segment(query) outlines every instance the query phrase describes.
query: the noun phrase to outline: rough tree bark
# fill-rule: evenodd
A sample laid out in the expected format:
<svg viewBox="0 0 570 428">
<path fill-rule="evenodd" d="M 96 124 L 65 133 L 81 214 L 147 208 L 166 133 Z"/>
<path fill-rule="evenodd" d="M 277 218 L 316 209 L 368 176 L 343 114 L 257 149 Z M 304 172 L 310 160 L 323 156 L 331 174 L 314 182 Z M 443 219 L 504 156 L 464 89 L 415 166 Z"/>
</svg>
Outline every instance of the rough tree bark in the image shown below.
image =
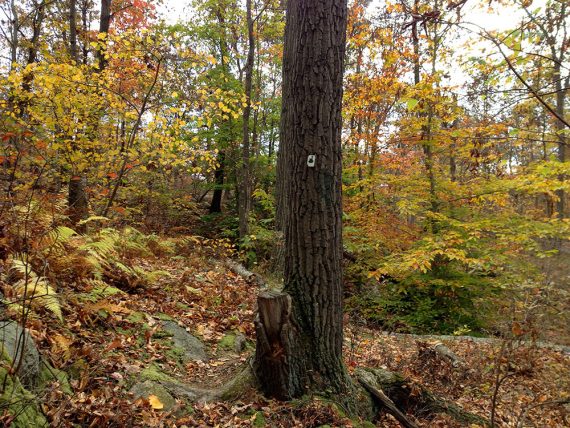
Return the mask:
<svg viewBox="0 0 570 428">
<path fill-rule="evenodd" d="M 217 165 L 216 169 L 214 173 L 214 179 L 215 185 L 213 195 L 210 206 L 209 211 L 211 213 L 222 213 L 222 200 L 224 181 L 225 172 L 224 168 L 225 160 L 225 155 L 224 151 L 220 151 L 217 156 Z"/>
<path fill-rule="evenodd" d="M 99 34 L 106 34 L 109 32 L 111 20 L 111 4 L 112 0 L 101 0 L 100 21 Z M 98 65 L 99 72 L 100 71 L 104 70 L 106 66 L 108 61 L 105 57 L 105 53 L 106 49 L 103 45 L 102 47 L 98 48 L 96 54 Z"/>
<path fill-rule="evenodd" d="M 242 161 L 238 197 L 239 231 L 240 238 L 244 238 L 249 232 L 249 216 L 251 200 L 250 165 L 250 120 L 251 112 L 252 78 L 254 63 L 255 46 L 254 27 L 254 22 L 252 14 L 252 0 L 246 0 L 248 40 L 248 50 L 245 68 L 244 91 L 245 89 L 246 104 L 243 111 L 243 130 Z"/>
<path fill-rule="evenodd" d="M 85 191 L 86 183 L 86 178 L 84 174 L 83 176 L 71 176 L 68 183 L 69 188 L 68 191 L 68 207 L 69 205 L 68 214 L 70 220 L 77 230 L 78 232 L 82 233 L 86 232 L 86 226 L 78 224 L 87 217 L 89 208 L 88 203 L 88 199 Z"/>
<path fill-rule="evenodd" d="M 226 148 L 227 142 L 224 142 L 217 156 L 217 166 L 214 175 L 214 191 L 209 210 L 210 213 L 222 213 L 222 204 L 224 189 L 224 182 L 226 174 Z M 226 25 L 224 11 L 220 6 L 214 11 L 221 30 L 219 39 L 220 61 L 222 70 L 228 74 L 230 73 L 228 61 L 225 60 L 229 55 L 229 49 L 225 34 L 225 29 Z M 231 129 L 231 117 L 224 125 Z"/>
<path fill-rule="evenodd" d="M 76 227 L 77 231 L 82 233 L 86 232 L 86 226 L 79 224 L 81 220 L 88 218 L 89 212 L 89 204 L 86 190 L 87 182 L 87 175 L 85 171 L 72 172 L 69 181 L 68 205 L 69 209 L 69 216 L 71 223 Z M 77 35 L 76 22 L 76 2 L 72 0 L 70 3 L 69 26 L 70 30 L 70 44 L 69 49 L 72 54 L 73 59 L 77 61 Z M 100 34 L 106 34 L 109 32 L 111 20 L 111 0 L 101 0 L 100 24 L 99 31 Z M 99 47 L 96 52 L 96 58 L 98 66 L 98 72 L 102 72 L 108 63 L 105 57 L 105 47 Z M 99 114 L 96 112 L 94 120 L 95 124 L 94 129 L 98 128 Z M 93 132 L 92 138 L 96 138 L 95 132 Z"/>
<path fill-rule="evenodd" d="M 260 295 L 258 301 L 260 309 L 256 324 L 258 339 L 256 354 L 256 374 L 266 394 L 283 400 L 300 396 L 310 390 L 339 394 L 346 393 L 352 386 L 342 362 L 343 321 L 342 302 L 341 176 L 341 106 L 346 36 L 347 0 L 290 0 L 288 4 L 283 63 L 282 135 L 280 161 L 284 161 L 285 185 L 285 258 L 284 289 L 282 293 L 265 293 Z"/>
<path fill-rule="evenodd" d="M 77 34 L 77 21 L 76 17 L 77 13 L 76 0 L 70 0 L 69 7 L 69 51 L 71 59 L 77 63 L 78 59 Z"/>
<path fill-rule="evenodd" d="M 70 220 L 79 232 L 85 232 L 85 227 L 80 225 L 79 222 L 87 217 L 89 208 L 87 196 L 85 191 L 86 177 L 77 176 L 72 174 L 69 180 L 68 187 L 68 200 L 69 210 L 68 212 Z M 69 53 L 72 61 L 77 62 L 78 58 L 77 41 L 76 5 L 76 0 L 70 0 L 69 7 Z"/>
<path fill-rule="evenodd" d="M 559 117 L 565 118 L 566 90 L 563 86 L 563 83 L 567 87 L 570 80 L 570 75 L 566 77 L 565 82 L 561 72 L 561 66 L 563 58 L 561 52 L 560 57 L 560 62 L 556 62 L 554 66 L 554 73 L 553 78 L 556 90 L 556 111 Z M 560 120 L 556 120 L 555 128 L 558 140 L 558 160 L 564 163 L 567 159 L 567 148 L 568 140 L 565 133 L 566 129 L 565 124 Z M 557 190 L 558 201 L 557 205 L 558 217 L 562 219 L 566 218 L 566 195 L 563 189 Z M 562 175 L 559 177 L 560 181 L 564 181 L 566 177 Z"/>
</svg>

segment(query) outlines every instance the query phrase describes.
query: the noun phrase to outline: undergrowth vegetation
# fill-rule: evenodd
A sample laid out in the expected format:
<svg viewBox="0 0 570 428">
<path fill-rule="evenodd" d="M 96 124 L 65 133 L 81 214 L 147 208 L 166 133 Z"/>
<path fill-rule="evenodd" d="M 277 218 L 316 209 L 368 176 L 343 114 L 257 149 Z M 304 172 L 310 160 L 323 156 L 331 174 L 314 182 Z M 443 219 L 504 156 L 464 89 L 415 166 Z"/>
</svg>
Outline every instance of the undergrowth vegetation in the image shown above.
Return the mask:
<svg viewBox="0 0 570 428">
<path fill-rule="evenodd" d="M 42 376 L 55 386 L 32 399 L 53 425 L 86 426 L 156 426 L 177 420 L 178 426 L 215 425 L 224 413 L 226 426 L 278 424 L 289 418 L 307 426 L 343 424 L 348 420 L 326 403 L 308 398 L 295 407 L 263 401 L 230 407 L 217 403 L 159 413 L 161 402 L 133 399 L 129 392 L 138 379 L 180 383 L 191 373 L 215 383 L 234 374 L 253 347 L 256 297 L 260 290 L 283 288 L 286 229 L 299 212 L 283 214 L 292 181 L 283 166 L 289 161 L 281 125 L 285 13 L 282 0 L 193 0 L 177 23 L 159 20 L 159 3 L 148 0 L 56 1 L 0 1 L 3 28 L 0 49 L 0 324 L 23 326 L 46 357 Z M 310 224 L 306 235 L 296 236 L 300 250 L 312 243 L 319 247 L 298 264 L 315 262 L 329 244 L 313 238 L 313 228 L 343 242 L 343 266 L 334 274 L 344 282 L 345 347 L 349 369 L 364 363 L 406 372 L 451 394 L 465 393 L 475 410 L 485 400 L 486 411 L 509 413 L 507 399 L 500 406 L 502 389 L 522 386 L 508 423 L 523 427 L 527 417 L 567 399 L 568 386 L 565 355 L 538 355 L 540 340 L 570 345 L 570 181 L 568 104 L 570 27 L 570 3 L 559 0 L 472 1 L 490 13 L 513 14 L 512 27 L 489 31 L 469 23 L 465 1 L 389 1 L 349 0 L 342 80 L 342 117 L 338 118 L 342 199 L 335 208 L 343 220 L 322 226 Z M 424 343 L 410 349 L 393 339 L 401 334 L 440 334 L 501 340 L 499 347 L 456 349 L 479 372 L 459 375 Z M 206 342 L 211 360 L 186 361 L 164 326 L 166 321 Z M 28 394 L 13 376 L 25 363 L 23 356 L 10 361 L 4 349 L 0 350 L 0 379 L 22 398 Z M 327 177 L 321 180 L 310 209 L 330 203 Z M 0 425 L 16 421 L 0 392 Z M 531 385 L 542 373 L 560 396 Z M 423 371 L 448 374 L 452 387 Z M 424 420 L 426 426 L 446 426 L 447 421 Z M 547 426 L 548 416 L 533 419 L 536 426 Z M 565 423 L 569 418 L 561 410 L 554 423 Z M 322 124 L 315 122 L 316 132 L 328 135 Z M 320 157 L 311 168 L 321 173 Z"/>
<path fill-rule="evenodd" d="M 233 244 L 227 239 L 213 239 L 191 235 L 180 235 L 169 237 L 152 233 L 146 234 L 131 226 L 111 227 L 108 218 L 97 216 L 86 218 L 81 224 L 88 227 L 89 233 L 79 233 L 67 225 L 69 221 L 58 204 L 51 205 L 46 201 L 32 200 L 27 207 L 17 206 L 6 211 L 4 219 L 12 218 L 13 222 L 1 221 L 2 239 L 1 244 L 3 265 L 0 276 L 4 304 L 8 313 L 15 317 L 37 317 L 47 311 L 64 323 L 65 296 L 75 293 L 90 293 L 94 296 L 105 295 L 113 289 L 131 293 L 155 283 L 169 272 L 158 270 L 146 270 L 143 262 L 140 266 L 137 262 L 146 258 L 207 257 L 221 258 L 230 256 L 235 252 Z"/>
</svg>

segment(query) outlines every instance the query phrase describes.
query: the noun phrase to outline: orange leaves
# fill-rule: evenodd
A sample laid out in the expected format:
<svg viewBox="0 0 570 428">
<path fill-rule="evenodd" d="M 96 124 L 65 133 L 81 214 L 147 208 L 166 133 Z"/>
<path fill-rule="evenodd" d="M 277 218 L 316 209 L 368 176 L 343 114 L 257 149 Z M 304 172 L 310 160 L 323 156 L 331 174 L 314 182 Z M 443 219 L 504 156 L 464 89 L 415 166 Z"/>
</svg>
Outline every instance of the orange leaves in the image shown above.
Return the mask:
<svg viewBox="0 0 570 428">
<path fill-rule="evenodd" d="M 15 137 L 17 134 L 13 132 L 6 132 L 1 136 L 2 141 L 6 142 L 7 141 L 11 138 Z"/>
<path fill-rule="evenodd" d="M 113 1 L 113 27 L 119 31 L 124 31 L 128 29 L 139 29 L 148 28 L 156 17 L 156 2 L 143 0 L 119 0 L 117 1 Z"/>
<path fill-rule="evenodd" d="M 70 359 L 71 355 L 71 346 L 74 342 L 74 340 L 68 337 L 61 334 L 56 334 L 48 338 L 51 343 L 51 352 L 55 355 L 59 356 L 60 361 L 64 362 Z"/>
<path fill-rule="evenodd" d="M 148 400 L 151 407 L 156 410 L 160 410 L 164 408 L 164 405 L 160 400 L 158 396 L 152 394 L 148 396 Z"/>
<path fill-rule="evenodd" d="M 116 337 L 113 341 L 104 348 L 104 353 L 109 352 L 115 349 L 122 347 L 123 343 L 123 340 L 120 338 L 122 337 Z"/>
<path fill-rule="evenodd" d="M 95 303 L 87 304 L 84 307 L 84 311 L 89 314 L 97 314 L 97 313 L 113 315 L 114 314 L 130 314 L 132 311 L 123 305 L 111 302 L 109 299 L 102 299 Z"/>
</svg>

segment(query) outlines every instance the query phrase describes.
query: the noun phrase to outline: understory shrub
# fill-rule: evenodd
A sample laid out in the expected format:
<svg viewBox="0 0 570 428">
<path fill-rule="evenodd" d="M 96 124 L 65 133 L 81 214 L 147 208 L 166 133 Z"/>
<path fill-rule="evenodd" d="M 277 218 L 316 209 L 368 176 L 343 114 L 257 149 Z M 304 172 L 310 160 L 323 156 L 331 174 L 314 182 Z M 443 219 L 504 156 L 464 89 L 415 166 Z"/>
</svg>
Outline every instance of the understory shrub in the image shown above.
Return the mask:
<svg viewBox="0 0 570 428">
<path fill-rule="evenodd" d="M 346 302 L 347 311 L 357 314 L 373 325 L 391 331 L 413 333 L 423 333 L 460 334 L 468 331 L 475 334 L 482 332 L 486 325 L 487 311 L 484 304 L 485 299 L 500 292 L 487 278 L 470 275 L 459 272 L 454 272 L 436 277 L 428 274 L 416 274 L 398 282 L 391 280 L 361 286 Z"/>
</svg>

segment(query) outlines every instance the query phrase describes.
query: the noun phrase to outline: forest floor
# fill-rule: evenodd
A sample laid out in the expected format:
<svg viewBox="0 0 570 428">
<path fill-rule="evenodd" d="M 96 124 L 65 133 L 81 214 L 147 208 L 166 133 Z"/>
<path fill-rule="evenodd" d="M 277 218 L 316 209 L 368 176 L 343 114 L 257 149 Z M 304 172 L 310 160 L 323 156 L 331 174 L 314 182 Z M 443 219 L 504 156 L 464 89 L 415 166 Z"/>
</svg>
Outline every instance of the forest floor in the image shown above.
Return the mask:
<svg viewBox="0 0 570 428">
<path fill-rule="evenodd" d="M 129 392 L 135 382 L 149 378 L 149 368 L 181 383 L 207 389 L 220 387 L 243 368 L 252 354 L 255 342 L 253 323 L 257 286 L 231 271 L 223 261 L 197 252 L 195 254 L 134 257 L 128 263 L 155 275 L 152 282 L 120 291 L 112 286 L 107 290 L 71 289 L 61 290 L 65 323 L 31 320 L 29 327 L 42 353 L 58 368 L 68 373 L 73 394 L 67 395 L 56 383 L 43 398 L 43 409 L 53 426 L 115 426 L 238 427 L 242 426 L 271 427 L 373 426 L 347 417 L 336 407 L 325 400 L 313 397 L 286 403 L 267 400 L 251 388 L 231 402 L 189 403 L 179 399 L 167 410 L 159 397 L 136 398 Z M 496 393 L 497 426 L 514 427 L 570 427 L 570 407 L 556 402 L 570 397 L 570 354 L 528 346 L 501 347 L 501 342 L 483 343 L 466 340 L 451 340 L 444 344 L 465 363 L 456 368 L 446 360 L 426 351 L 433 342 L 416 337 L 390 335 L 348 322 L 345 331 L 345 359 L 350 372 L 357 367 L 380 367 L 397 371 L 471 412 L 489 418 L 496 384 L 497 367 L 501 367 L 506 378 Z M 208 359 L 183 362 L 166 335 L 161 334 L 161 323 L 164 319 L 176 323 L 203 341 Z M 421 427 L 451 427 L 460 426 L 446 415 L 432 415 L 421 418 L 410 414 Z M 389 415 L 381 413 L 375 424 L 379 427 L 398 427 L 399 423 Z M 245 349 L 234 349 L 234 339 L 242 334 L 247 341 Z"/>
</svg>

